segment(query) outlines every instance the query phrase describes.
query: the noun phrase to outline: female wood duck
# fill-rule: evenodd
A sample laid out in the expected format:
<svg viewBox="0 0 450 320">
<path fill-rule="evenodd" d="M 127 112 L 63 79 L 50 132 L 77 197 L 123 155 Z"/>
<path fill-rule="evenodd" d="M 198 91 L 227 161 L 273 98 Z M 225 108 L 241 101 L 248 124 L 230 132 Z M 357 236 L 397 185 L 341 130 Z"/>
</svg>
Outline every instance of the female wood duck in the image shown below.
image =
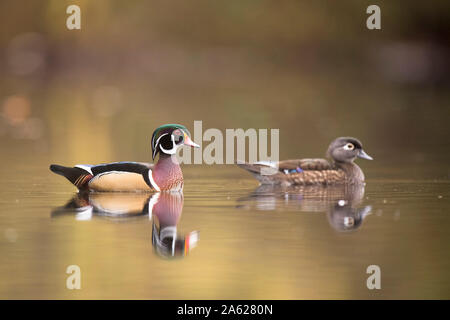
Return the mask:
<svg viewBox="0 0 450 320">
<path fill-rule="evenodd" d="M 369 160 L 374 160 L 363 150 L 361 142 L 357 139 L 350 137 L 339 137 L 332 142 L 329 147 L 326 156 L 332 160 L 330 162 L 325 159 L 304 159 L 288 160 L 276 162 L 258 162 L 253 164 L 243 163 L 237 165 L 252 173 L 262 184 L 279 184 L 287 186 L 292 185 L 337 184 L 352 183 L 363 183 L 365 178 L 361 169 L 353 162 L 357 158 L 361 158 Z"/>
<path fill-rule="evenodd" d="M 262 184 L 247 196 L 238 199 L 236 208 L 246 210 L 267 211 L 274 210 L 278 211 L 313 212 L 326 212 L 330 226 L 337 231 L 343 232 L 356 230 L 361 227 L 364 219 L 371 214 L 372 207 L 370 205 L 362 206 L 361 204 L 364 198 L 364 184 L 345 184 L 323 185 L 319 184 L 309 185 L 299 185 L 285 186 L 278 184 Z"/>
<path fill-rule="evenodd" d="M 157 154 L 160 154 L 159 161 L 154 165 L 149 163 L 127 162 L 121 162 L 96 165 L 77 165 L 74 167 L 66 167 L 58 165 L 51 165 L 50 170 L 65 177 L 81 191 L 96 191 L 105 192 L 109 191 L 128 192 L 157 191 L 178 191 L 183 189 L 183 177 L 181 169 L 176 157 L 176 150 L 183 145 L 194 147 L 200 147 L 191 140 L 189 131 L 184 126 L 176 124 L 166 124 L 158 128 L 153 132 L 151 146 L 152 144 L 152 157 L 154 161 Z"/>
</svg>

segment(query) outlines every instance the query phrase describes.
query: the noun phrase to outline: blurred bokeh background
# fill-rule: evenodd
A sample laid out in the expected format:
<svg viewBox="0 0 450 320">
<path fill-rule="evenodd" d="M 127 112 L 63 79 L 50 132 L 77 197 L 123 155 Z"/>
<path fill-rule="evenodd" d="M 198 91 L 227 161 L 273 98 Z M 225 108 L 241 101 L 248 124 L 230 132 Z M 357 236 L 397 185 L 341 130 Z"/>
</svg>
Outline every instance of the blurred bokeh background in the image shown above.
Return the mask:
<svg viewBox="0 0 450 320">
<path fill-rule="evenodd" d="M 48 190 L 66 193 L 57 198 L 60 204 L 74 188 L 60 178 L 49 174 L 48 163 L 71 164 L 134 160 L 151 161 L 150 138 L 153 129 L 164 123 L 181 123 L 193 131 L 193 120 L 203 120 L 203 128 L 280 128 L 280 158 L 319 157 L 323 155 L 330 141 L 339 135 L 357 136 L 375 161 L 363 164 L 368 179 L 411 179 L 433 181 L 449 181 L 450 55 L 450 1 L 370 1 L 354 0 L 332 1 L 279 1 L 269 0 L 211 1 L 205 0 L 183 1 L 56 0 L 32 1 L 1 0 L 0 7 L 0 171 L 3 180 L 2 195 L 5 228 L 16 223 L 15 230 L 26 224 L 27 215 L 6 218 L 7 210 L 18 210 L 19 192 L 25 192 L 34 208 L 42 209 L 41 219 L 45 225 L 51 200 L 41 200 Z M 66 9 L 72 3 L 81 7 L 81 30 L 68 30 Z M 366 9 L 372 3 L 381 7 L 381 30 L 368 30 Z M 184 166 L 185 177 L 222 175 L 219 167 Z M 18 265 L 12 264 L 4 268 L 1 279 L 7 276 Z M 449 184 L 443 184 L 439 192 L 446 196 Z M 442 297 L 442 292 L 430 291 L 430 296 Z M 443 266 L 434 281 L 447 271 Z M 15 290 L 17 283 L 9 283 L 9 290 Z M 58 259 L 50 253 L 45 259 Z M 294 293 L 280 297 L 297 297 Z M 97 232 L 91 227 L 91 238 Z"/>
<path fill-rule="evenodd" d="M 216 1 L 173 1 L 31 1 L 7 1 L 1 1 L 0 66 L 0 97 L 1 103 L 0 134 L 3 151 L 2 160 L 27 161 L 17 159 L 16 152 L 68 162 L 80 161 L 85 162 L 150 158 L 148 139 L 153 129 L 163 123 L 182 123 L 192 129 L 193 120 L 203 120 L 203 128 L 281 128 L 281 157 L 321 156 L 332 139 L 340 135 L 358 136 L 379 162 L 418 166 L 449 161 L 448 131 L 450 83 L 450 6 L 447 1 L 377 1 L 381 8 L 382 30 L 366 29 L 366 9 L 370 1 Z M 71 3 L 81 7 L 81 30 L 68 30 L 66 8 Z"/>
</svg>

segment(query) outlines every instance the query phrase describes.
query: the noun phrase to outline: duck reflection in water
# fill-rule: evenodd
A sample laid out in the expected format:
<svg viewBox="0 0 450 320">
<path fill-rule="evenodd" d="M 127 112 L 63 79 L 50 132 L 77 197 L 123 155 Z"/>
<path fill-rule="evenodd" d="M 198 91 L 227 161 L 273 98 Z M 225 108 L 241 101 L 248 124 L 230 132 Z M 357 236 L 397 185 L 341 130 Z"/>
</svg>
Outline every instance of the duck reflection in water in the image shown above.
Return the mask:
<svg viewBox="0 0 450 320">
<path fill-rule="evenodd" d="M 363 221 L 371 212 L 371 205 L 361 206 L 364 195 L 364 184 L 348 185 L 324 186 L 320 185 L 302 186 L 294 186 L 286 187 L 270 185 L 261 185 L 256 189 L 247 197 L 238 199 L 238 208 L 263 211 L 272 210 L 291 210 L 309 212 L 326 212 L 329 224 L 334 229 L 342 232 L 355 230 L 361 227 Z"/>
<path fill-rule="evenodd" d="M 190 250 L 197 245 L 199 238 L 199 231 L 193 231 L 181 237 L 177 237 L 177 225 L 180 219 L 183 206 L 183 194 L 178 192 L 174 193 L 157 193 L 153 196 L 157 198 L 153 207 L 153 215 L 156 216 L 159 223 L 158 227 L 153 218 L 152 229 L 152 242 L 155 253 L 162 257 L 167 258 L 182 257 L 188 254 Z"/>
<path fill-rule="evenodd" d="M 143 193 L 77 193 L 65 206 L 57 208 L 51 212 L 51 216 L 56 217 L 68 215 L 75 215 L 75 219 L 80 220 L 90 220 L 94 217 L 104 218 L 118 222 L 123 221 L 140 218 L 149 218 L 152 222 L 152 245 L 155 253 L 162 258 L 168 258 L 183 257 L 188 254 L 190 250 L 196 246 L 199 240 L 199 231 L 194 231 L 182 236 L 177 235 L 177 226 L 181 217 L 183 206 L 183 195 L 181 192 L 165 193 L 155 193 L 150 195 Z"/>
</svg>

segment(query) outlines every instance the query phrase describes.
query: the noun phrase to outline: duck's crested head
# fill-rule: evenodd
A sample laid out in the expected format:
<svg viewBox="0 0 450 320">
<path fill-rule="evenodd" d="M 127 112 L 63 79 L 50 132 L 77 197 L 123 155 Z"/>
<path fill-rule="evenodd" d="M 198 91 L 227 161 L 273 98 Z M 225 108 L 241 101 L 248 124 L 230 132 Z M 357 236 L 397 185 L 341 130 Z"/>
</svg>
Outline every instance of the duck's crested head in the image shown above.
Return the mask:
<svg viewBox="0 0 450 320">
<path fill-rule="evenodd" d="M 329 147 L 327 151 L 327 156 L 337 162 L 353 162 L 357 158 L 361 158 L 369 160 L 373 160 L 363 149 L 362 143 L 358 139 L 351 137 L 339 137 L 332 142 Z"/>
<path fill-rule="evenodd" d="M 194 231 L 189 233 L 183 236 L 177 235 L 177 231 L 176 226 L 172 226 L 164 228 L 157 228 L 155 223 L 153 223 L 152 234 L 152 244 L 154 248 L 154 251 L 159 257 L 167 259 L 182 258 L 188 255 L 189 251 L 195 247 L 199 239 L 199 231 Z"/>
<path fill-rule="evenodd" d="M 152 148 L 152 158 L 154 159 L 159 152 L 169 155 L 174 155 L 176 152 L 178 147 L 185 145 L 193 147 L 200 147 L 196 143 L 191 140 L 191 134 L 185 126 L 178 124 L 166 124 L 159 127 L 153 132 L 151 144 Z"/>
<path fill-rule="evenodd" d="M 371 212 L 372 208 L 370 205 L 361 208 L 357 208 L 353 207 L 351 202 L 349 203 L 341 199 L 327 214 L 329 222 L 333 229 L 340 232 L 344 232 L 353 231 L 357 229 L 361 226 L 363 221 Z"/>
</svg>

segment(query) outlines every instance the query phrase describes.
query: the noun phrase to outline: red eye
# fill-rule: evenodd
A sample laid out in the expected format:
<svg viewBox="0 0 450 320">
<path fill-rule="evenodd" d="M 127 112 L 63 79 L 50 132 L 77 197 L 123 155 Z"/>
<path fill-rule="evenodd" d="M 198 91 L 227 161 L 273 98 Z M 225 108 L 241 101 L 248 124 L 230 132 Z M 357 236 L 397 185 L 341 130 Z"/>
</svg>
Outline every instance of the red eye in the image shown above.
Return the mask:
<svg viewBox="0 0 450 320">
<path fill-rule="evenodd" d="M 182 142 L 184 138 L 183 135 L 174 135 L 174 139 L 176 144 L 178 144 Z"/>
</svg>

